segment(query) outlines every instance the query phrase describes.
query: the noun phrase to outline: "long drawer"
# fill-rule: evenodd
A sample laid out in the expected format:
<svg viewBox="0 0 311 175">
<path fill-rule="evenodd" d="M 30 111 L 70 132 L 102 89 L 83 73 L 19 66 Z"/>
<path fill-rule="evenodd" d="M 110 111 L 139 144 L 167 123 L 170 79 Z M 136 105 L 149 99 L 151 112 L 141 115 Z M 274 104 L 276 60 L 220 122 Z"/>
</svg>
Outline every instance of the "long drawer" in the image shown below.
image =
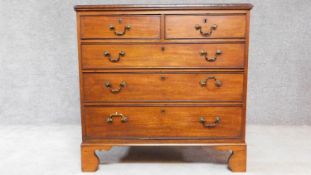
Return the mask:
<svg viewBox="0 0 311 175">
<path fill-rule="evenodd" d="M 190 67 L 199 68 L 243 68 L 244 64 L 244 44 L 103 44 L 99 45 L 89 44 L 85 44 L 81 46 L 82 54 L 82 66 L 84 69 L 101 68 L 156 68 L 156 67 L 161 68 L 171 67 L 176 68 L 192 68 Z"/>
<path fill-rule="evenodd" d="M 84 115 L 86 127 L 86 136 L 89 138 L 131 138 L 138 137 L 141 139 L 146 138 L 162 137 L 167 139 L 171 137 L 190 137 L 195 138 L 202 137 L 207 138 L 238 137 L 241 135 L 242 115 L 242 107 L 168 107 L 163 107 L 86 107 Z"/>
<path fill-rule="evenodd" d="M 165 36 L 169 39 L 175 39 L 173 38 L 179 39 L 196 38 L 200 39 L 209 38 L 244 38 L 246 29 L 246 15 L 229 15 L 209 14 L 206 15 L 167 15 L 166 18 Z"/>
<path fill-rule="evenodd" d="M 85 102 L 108 101 L 139 101 L 143 102 L 152 101 L 241 101 L 243 92 L 243 73 L 237 73 L 234 74 L 226 73 L 151 73 L 83 73 L 83 84 L 84 100 Z"/>
</svg>

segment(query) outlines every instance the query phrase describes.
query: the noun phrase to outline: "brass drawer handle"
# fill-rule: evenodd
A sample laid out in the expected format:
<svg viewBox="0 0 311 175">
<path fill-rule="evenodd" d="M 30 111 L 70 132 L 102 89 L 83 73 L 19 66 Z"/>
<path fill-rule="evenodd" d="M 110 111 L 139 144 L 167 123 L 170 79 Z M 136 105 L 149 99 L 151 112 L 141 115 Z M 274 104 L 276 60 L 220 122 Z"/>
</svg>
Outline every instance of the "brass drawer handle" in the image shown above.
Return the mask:
<svg viewBox="0 0 311 175">
<path fill-rule="evenodd" d="M 215 128 L 219 123 L 220 125 L 221 120 L 219 116 L 216 116 L 214 121 L 210 123 L 207 123 L 205 117 L 200 117 L 199 122 L 203 124 L 204 127 L 209 128 Z"/>
<path fill-rule="evenodd" d="M 108 122 L 106 123 L 112 123 L 113 122 L 113 118 L 116 117 L 121 117 L 121 121 L 122 123 L 126 123 L 128 121 L 128 117 L 120 113 L 116 112 L 112 114 L 109 115 L 111 116 L 108 116 L 106 121 Z"/>
<path fill-rule="evenodd" d="M 115 31 L 115 26 L 114 25 L 110 25 L 109 28 L 112 32 L 113 31 L 116 36 L 122 36 L 126 34 L 126 31 L 129 31 L 131 27 L 132 26 L 128 25 L 124 26 L 124 27 L 123 31 L 119 32 L 121 31 Z"/>
<path fill-rule="evenodd" d="M 123 31 L 119 32 L 121 31 L 115 31 L 116 29 L 114 25 L 112 24 L 110 24 L 109 29 L 114 32 L 115 35 L 118 36 L 122 36 L 126 34 L 126 31 L 128 31 L 132 28 L 131 27 L 130 25 L 125 25 Z M 122 24 L 122 18 L 119 18 L 118 21 L 119 24 Z"/>
<path fill-rule="evenodd" d="M 200 31 L 200 34 L 206 37 L 212 36 L 210 35 L 214 32 L 213 31 L 217 29 L 217 25 L 215 24 L 211 25 L 211 26 L 208 32 L 206 32 L 202 31 L 202 26 L 198 24 L 196 24 L 195 27 L 195 29 Z"/>
<path fill-rule="evenodd" d="M 221 87 L 222 85 L 222 81 L 218 79 L 215 78 L 217 77 L 211 76 L 205 79 L 200 80 L 199 84 L 203 87 L 207 86 L 208 79 L 209 80 L 214 80 L 215 83 L 213 84 L 217 87 Z"/>
<path fill-rule="evenodd" d="M 222 51 L 220 50 L 216 50 L 214 57 L 212 57 L 208 58 L 208 52 L 206 50 L 202 49 L 200 52 L 200 55 L 203 56 L 204 56 L 205 60 L 209 62 L 213 62 L 216 61 L 217 57 L 218 56 L 222 54 Z"/>
<path fill-rule="evenodd" d="M 104 51 L 103 55 L 109 58 L 107 59 L 111 62 L 116 63 L 114 62 L 119 62 L 121 57 L 125 56 L 125 52 L 124 51 L 120 51 L 119 54 L 120 55 L 116 58 L 112 58 L 112 57 L 109 51 Z"/>
<path fill-rule="evenodd" d="M 128 84 L 124 81 L 121 81 L 118 88 L 114 89 L 112 87 L 112 83 L 111 85 L 110 81 L 105 81 L 105 83 L 104 83 L 106 88 L 110 89 L 110 92 L 115 94 L 120 92 L 122 88 L 126 87 L 127 85 Z"/>
</svg>

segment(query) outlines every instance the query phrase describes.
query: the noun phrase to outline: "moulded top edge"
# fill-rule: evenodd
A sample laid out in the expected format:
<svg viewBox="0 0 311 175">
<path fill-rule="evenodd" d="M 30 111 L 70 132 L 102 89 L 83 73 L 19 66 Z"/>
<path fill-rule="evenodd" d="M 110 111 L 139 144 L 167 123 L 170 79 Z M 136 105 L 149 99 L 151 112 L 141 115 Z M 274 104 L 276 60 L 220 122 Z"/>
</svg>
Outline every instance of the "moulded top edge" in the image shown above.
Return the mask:
<svg viewBox="0 0 311 175">
<path fill-rule="evenodd" d="M 253 5 L 249 3 L 235 3 L 233 4 L 144 4 L 146 5 L 140 4 L 126 4 L 120 5 L 122 4 L 98 5 L 77 5 L 73 8 L 77 11 L 105 11 L 126 10 L 193 10 L 199 9 L 214 10 L 248 10 L 252 9 Z"/>
</svg>

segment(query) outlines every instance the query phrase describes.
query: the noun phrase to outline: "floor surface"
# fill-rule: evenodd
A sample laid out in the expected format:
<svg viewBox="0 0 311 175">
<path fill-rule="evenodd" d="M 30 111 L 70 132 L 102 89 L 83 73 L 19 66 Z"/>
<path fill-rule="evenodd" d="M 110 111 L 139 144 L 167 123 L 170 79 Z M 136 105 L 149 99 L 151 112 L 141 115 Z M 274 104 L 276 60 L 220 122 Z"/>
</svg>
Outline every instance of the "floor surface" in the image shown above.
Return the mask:
<svg viewBox="0 0 311 175">
<path fill-rule="evenodd" d="M 81 133 L 79 125 L 39 126 L 24 125 L 20 126 L 16 125 L 14 126 L 0 126 L 0 175 L 69 175 L 84 174 L 127 175 L 212 175 L 233 174 L 227 168 L 225 163 L 229 153 L 221 152 L 217 152 L 208 148 L 193 147 L 117 147 L 108 152 L 98 152 L 102 163 L 96 173 L 81 173 L 80 164 L 80 153 Z M 284 175 L 311 175 L 311 126 L 265 126 L 249 125 L 247 129 L 248 157 L 248 173 L 233 173 L 237 175 L 241 174 Z"/>
</svg>

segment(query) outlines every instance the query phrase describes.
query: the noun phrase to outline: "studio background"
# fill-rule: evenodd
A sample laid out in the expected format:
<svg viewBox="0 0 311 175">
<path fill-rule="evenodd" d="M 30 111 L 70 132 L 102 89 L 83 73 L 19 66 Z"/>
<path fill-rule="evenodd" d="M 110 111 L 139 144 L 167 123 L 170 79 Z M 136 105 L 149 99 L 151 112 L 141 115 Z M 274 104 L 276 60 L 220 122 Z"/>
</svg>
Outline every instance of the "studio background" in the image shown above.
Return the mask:
<svg viewBox="0 0 311 175">
<path fill-rule="evenodd" d="M 248 100 L 247 119 L 248 124 L 283 125 L 311 125 L 311 58 L 311 21 L 311 1 L 305 0 L 290 0 L 286 1 L 272 0 L 235 1 L 197 0 L 116 0 L 112 1 L 102 0 L 47 0 L 43 1 L 37 0 L 0 0 L 0 120 L 2 125 L 13 124 L 80 124 L 78 64 L 76 34 L 76 20 L 73 6 L 77 4 L 121 4 L 136 3 L 140 4 L 179 3 L 211 3 L 250 2 L 255 6 L 251 12 L 249 62 Z"/>
</svg>

